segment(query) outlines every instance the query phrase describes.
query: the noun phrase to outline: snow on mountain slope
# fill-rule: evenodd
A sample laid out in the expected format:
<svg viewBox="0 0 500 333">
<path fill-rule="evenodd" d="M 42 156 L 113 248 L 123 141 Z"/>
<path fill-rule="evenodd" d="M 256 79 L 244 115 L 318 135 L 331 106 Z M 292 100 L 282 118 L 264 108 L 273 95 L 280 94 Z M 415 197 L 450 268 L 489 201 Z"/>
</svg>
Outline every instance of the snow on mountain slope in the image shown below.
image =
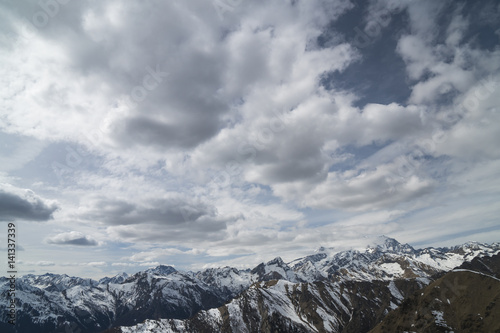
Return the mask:
<svg viewBox="0 0 500 333">
<path fill-rule="evenodd" d="M 464 262 L 472 260 L 475 256 L 490 256 L 500 252 L 500 244 L 496 243 L 491 245 L 481 244 L 472 242 L 451 248 L 429 248 L 416 250 L 407 244 L 401 244 L 393 239 L 385 237 L 380 239 L 381 243 L 368 246 L 364 251 L 352 250 L 337 253 L 330 249 L 320 248 L 316 254 L 295 260 L 289 263 L 299 281 L 308 281 L 321 279 L 321 277 L 339 280 L 390 280 L 396 278 L 427 277 L 436 273 L 449 270 L 460 265 Z"/>
<path fill-rule="evenodd" d="M 43 277 L 44 284 L 36 278 L 37 286 L 29 285 L 33 280 L 33 276 L 29 276 L 25 279 L 17 279 L 16 288 L 17 322 L 22 327 L 16 327 L 17 332 L 55 332 L 66 327 L 72 327 L 76 326 L 84 327 L 90 331 L 101 331 L 114 323 L 114 315 L 112 311 L 115 307 L 115 299 L 105 288 L 97 287 L 95 281 L 75 286 L 75 281 L 79 281 L 83 279 L 57 275 L 52 275 L 54 282 L 50 282 L 47 276 Z M 0 292 L 5 298 L 7 288 L 4 278 L 0 278 Z M 55 288 L 61 280 L 72 286 L 61 291 Z M 0 323 L 5 323 L 5 309 L 0 305 L 2 315 Z M 0 331 L 9 332 L 5 327 L 0 326 Z"/>
<path fill-rule="evenodd" d="M 109 331 L 113 332 L 134 333 L 139 333 L 160 332 L 164 333 L 185 332 L 190 332 L 190 327 L 186 325 L 186 321 L 175 319 L 163 319 L 159 320 L 147 320 L 137 325 L 130 327 L 123 327 L 112 330 Z M 210 309 L 209 311 L 204 311 L 197 315 L 203 321 L 205 332 L 222 332 L 222 317 L 220 311 L 217 309 Z"/>
<path fill-rule="evenodd" d="M 221 292 L 221 296 L 228 299 L 234 297 L 245 290 L 249 288 L 251 284 L 257 281 L 257 277 L 248 270 L 238 270 L 228 266 L 220 268 L 212 268 L 197 272 L 192 274 L 193 277 L 201 281 L 212 288 L 215 288 Z"/>
<path fill-rule="evenodd" d="M 162 324 L 177 328 L 187 323 L 175 320 L 195 318 L 204 325 L 223 325 L 229 332 L 232 325 L 237 328 L 241 316 L 237 313 L 258 306 L 268 306 L 278 318 L 287 317 L 278 326 L 291 324 L 308 330 L 309 321 L 305 321 L 301 301 L 290 303 L 290 289 L 307 286 L 307 294 L 313 302 L 316 314 L 325 320 L 316 318 L 325 328 L 341 325 L 344 315 L 357 315 L 344 310 L 333 319 L 330 308 L 342 306 L 329 295 L 318 298 L 314 286 L 320 284 L 342 288 L 349 283 L 373 285 L 383 282 L 391 299 L 382 311 L 393 308 L 407 293 L 403 290 L 396 290 L 389 282 L 408 278 L 416 283 L 429 283 L 433 274 L 447 271 L 476 257 L 490 256 L 500 252 L 500 243 L 489 245 L 471 242 L 451 248 L 430 248 L 415 250 L 410 246 L 386 237 L 362 250 L 336 252 L 332 249 L 322 248 L 312 255 L 286 263 L 278 257 L 251 270 L 239 270 L 229 267 L 210 269 L 197 272 L 181 272 L 170 266 L 160 266 L 130 276 L 125 273 L 98 281 L 54 274 L 30 275 L 18 278 L 17 305 L 26 328 L 18 328 L 18 333 L 37 331 L 41 333 L 63 330 L 70 324 L 86 332 L 98 332 L 110 327 L 134 325 L 146 319 L 172 319 Z M 260 303 L 239 303 L 237 296 L 252 293 L 260 298 Z M 0 303 L 0 331 L 7 321 L 5 305 Z M 262 311 L 254 313 L 259 323 L 280 321 L 263 316 Z M 5 298 L 8 288 L 8 280 L 0 277 L 0 292 Z M 231 299 L 235 302 L 225 308 L 222 314 L 210 309 L 219 307 Z M 363 299 L 358 295 L 341 293 L 344 300 Z M 264 282 L 274 283 L 280 281 L 264 288 Z M 369 293 L 369 287 L 361 293 Z M 320 303 L 326 297 L 328 303 Z M 331 287 L 321 287 L 326 290 Z"/>
<path fill-rule="evenodd" d="M 423 289 L 407 298 L 400 306 L 385 317 L 371 332 L 375 333 L 384 332 L 406 331 L 427 332 L 500 332 L 500 322 L 497 317 L 500 312 L 500 280 L 494 276 L 500 276 L 500 254 L 489 257 L 477 258 L 445 274 Z"/>
<path fill-rule="evenodd" d="M 110 277 L 105 277 L 99 280 L 99 284 L 121 283 L 125 281 L 129 276 L 127 273 L 123 272 L 124 273 L 117 274 L 116 276 Z"/>
<path fill-rule="evenodd" d="M 17 328 L 17 332 L 49 332 L 64 331 L 71 324 L 71 330 L 79 329 L 83 332 L 99 332 L 115 325 L 131 325 L 149 318 L 188 318 L 203 309 L 208 309 L 219 306 L 233 297 L 251 284 L 248 271 L 239 278 L 237 269 L 231 272 L 232 279 L 220 279 L 219 283 L 209 284 L 199 279 L 192 273 L 178 272 L 166 266 L 159 267 L 132 275 L 121 274 L 112 278 L 101 279 L 100 282 L 69 277 L 65 275 L 47 274 L 40 276 L 29 275 L 17 279 L 16 303 L 20 313 L 17 319 L 22 319 L 24 328 Z M 0 278 L 0 292 L 6 299 L 9 282 L 7 278 Z M 0 304 L 0 331 L 4 332 L 1 323 L 7 323 L 5 304 Z M 216 270 L 211 274 L 219 277 L 225 275 Z M 239 284 L 230 285 L 237 280 Z M 231 284 L 227 287 L 224 283 Z"/>
<path fill-rule="evenodd" d="M 303 332 L 353 332 L 366 331 L 373 327 L 390 311 L 398 307 L 405 297 L 430 283 L 433 274 L 447 271 L 477 256 L 489 256 L 500 252 L 500 244 L 489 245 L 474 243 L 468 243 L 458 247 L 416 250 L 407 244 L 401 244 L 391 238 L 383 238 L 381 243 L 369 246 L 363 251 L 354 250 L 337 253 L 330 249 L 322 248 L 313 255 L 298 259 L 286 264 L 279 257 L 254 268 L 250 273 L 258 281 L 240 295 L 222 307 L 201 312 L 186 320 L 171 320 L 147 321 L 137 326 L 118 328 L 115 332 L 264 332 L 270 331 Z"/>
<path fill-rule="evenodd" d="M 200 312 L 190 319 L 184 320 L 168 320 L 164 319 L 157 321 L 149 320 L 132 327 L 121 327 L 108 332 L 139 332 L 148 333 L 171 332 L 239 332 L 355 332 L 366 331 L 380 321 L 395 303 L 399 304 L 402 299 L 401 293 L 408 293 L 417 289 L 421 286 L 414 278 L 410 280 L 397 282 L 377 281 L 373 283 L 356 281 L 346 282 L 335 282 L 295 283 L 283 280 L 264 281 L 256 283 L 236 298 L 225 305 L 218 308 Z"/>
<path fill-rule="evenodd" d="M 166 276 L 177 272 L 177 271 L 174 267 L 170 266 L 162 265 L 160 265 L 156 267 L 151 269 L 146 270 L 145 272 L 155 275 L 164 276 Z"/>
<path fill-rule="evenodd" d="M 90 279 L 84 279 L 76 277 L 70 277 L 66 274 L 60 275 L 47 273 L 43 275 L 38 276 L 30 274 L 23 277 L 24 281 L 32 286 L 49 291 L 61 291 L 78 285 L 83 286 L 94 286 L 99 285 L 97 281 Z"/>
<path fill-rule="evenodd" d="M 283 261 L 280 257 L 276 257 L 276 258 L 266 263 L 261 263 L 250 272 L 255 275 L 257 281 L 267 281 L 271 280 L 282 279 L 293 282 L 297 282 L 298 278 L 296 274 L 289 265 L 283 262 Z"/>
</svg>

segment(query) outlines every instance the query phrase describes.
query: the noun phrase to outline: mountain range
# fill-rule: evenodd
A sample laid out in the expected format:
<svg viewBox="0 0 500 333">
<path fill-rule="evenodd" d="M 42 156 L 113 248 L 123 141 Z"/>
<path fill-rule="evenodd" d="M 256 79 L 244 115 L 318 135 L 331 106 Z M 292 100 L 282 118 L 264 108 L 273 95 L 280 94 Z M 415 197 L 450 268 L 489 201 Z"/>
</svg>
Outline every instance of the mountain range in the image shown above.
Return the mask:
<svg viewBox="0 0 500 333">
<path fill-rule="evenodd" d="M 0 331 L 21 333 L 76 332 L 232 332 L 369 332 L 413 331 L 412 327 L 426 328 L 431 327 L 447 331 L 461 332 L 460 327 L 497 329 L 490 317 L 498 307 L 496 301 L 500 294 L 499 264 L 500 243 L 486 244 L 471 242 L 456 247 L 415 249 L 407 244 L 402 244 L 391 238 L 383 237 L 378 243 L 361 250 L 336 251 L 330 248 L 321 248 L 311 255 L 286 263 L 279 257 L 250 269 L 241 270 L 230 267 L 212 268 L 196 272 L 179 271 L 170 266 L 160 266 L 130 275 L 124 273 L 97 281 L 55 274 L 26 275 L 17 279 L 16 303 L 18 312 L 16 328 L 8 323 L 6 303 L 0 303 Z M 482 322 L 478 322 L 475 317 L 463 323 L 469 313 L 454 317 L 447 314 L 456 310 L 467 296 L 478 295 L 485 292 L 484 300 L 478 301 Z M 0 280 L 0 292 L 5 300 L 9 286 L 9 279 L 3 276 Z M 430 302 L 434 305 L 417 318 L 409 315 Z M 444 290 L 449 289 L 437 298 L 441 301 L 432 303 L 436 289 Z M 483 283 L 474 290 L 469 288 L 469 283 Z M 489 286 L 489 291 L 482 291 L 482 284 Z"/>
</svg>

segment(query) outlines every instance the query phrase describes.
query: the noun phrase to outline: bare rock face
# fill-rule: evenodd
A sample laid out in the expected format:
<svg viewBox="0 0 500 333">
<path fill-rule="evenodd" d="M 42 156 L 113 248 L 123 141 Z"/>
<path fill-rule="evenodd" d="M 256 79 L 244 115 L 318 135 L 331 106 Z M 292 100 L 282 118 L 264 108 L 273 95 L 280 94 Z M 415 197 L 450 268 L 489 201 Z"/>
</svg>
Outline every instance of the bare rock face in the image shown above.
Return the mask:
<svg viewBox="0 0 500 333">
<path fill-rule="evenodd" d="M 162 320 L 158 321 L 150 320 L 132 327 L 121 327 L 119 331 L 124 333 L 137 332 L 262 332 L 366 332 L 383 318 L 403 298 L 401 294 L 421 288 L 417 280 L 398 281 L 398 283 L 382 281 L 363 282 L 359 281 L 345 282 L 328 282 L 322 281 L 311 283 L 295 283 L 283 280 L 257 282 L 236 298 L 219 308 L 201 312 L 187 320 Z"/>
<path fill-rule="evenodd" d="M 460 288 L 469 284 L 483 282 L 476 279 L 493 279 L 498 276 L 499 263 L 492 256 L 500 252 L 500 244 L 469 243 L 452 248 L 429 248 L 416 250 L 391 238 L 382 237 L 378 243 L 370 245 L 366 249 L 338 252 L 323 247 L 314 254 L 286 263 L 279 257 L 250 269 L 242 270 L 226 267 L 193 272 L 181 272 L 169 266 L 161 266 L 131 275 L 123 274 L 97 281 L 53 274 L 23 276 L 17 280 L 16 304 L 18 310 L 16 327 L 9 325 L 5 303 L 0 303 L 0 332 L 33 333 L 74 332 L 96 333 L 112 329 L 108 332 L 367 332 L 383 320 L 383 326 L 397 320 L 387 314 L 402 304 L 406 310 L 411 306 L 426 305 L 429 310 L 422 310 L 418 323 L 426 327 L 422 317 L 431 324 L 432 320 L 452 325 L 490 328 L 487 317 L 497 309 L 494 297 L 487 303 L 475 304 L 484 322 L 476 322 L 475 307 L 461 313 L 452 306 L 462 298 L 431 297 L 421 304 L 415 291 L 438 282 L 453 268 L 461 265 L 462 271 L 447 274 L 455 274 Z M 9 283 L 8 278 L 0 278 L 0 293 L 5 298 Z M 485 301 L 494 296 L 496 286 L 493 282 Z M 475 286 L 467 297 L 483 292 L 480 286 Z M 417 324 L 406 317 L 396 325 Z M 442 282 L 437 290 L 445 290 L 447 282 Z M 416 294 L 414 302 L 403 300 Z M 449 311 L 460 314 L 455 320 Z M 441 310 L 435 304 L 444 304 Z"/>
<path fill-rule="evenodd" d="M 403 301 L 399 308 L 387 315 L 379 325 L 371 331 L 372 333 L 413 331 L 420 332 L 500 332 L 500 323 L 498 316 L 500 307 L 500 255 L 490 257 L 476 258 L 441 277 L 422 290 Z"/>
</svg>

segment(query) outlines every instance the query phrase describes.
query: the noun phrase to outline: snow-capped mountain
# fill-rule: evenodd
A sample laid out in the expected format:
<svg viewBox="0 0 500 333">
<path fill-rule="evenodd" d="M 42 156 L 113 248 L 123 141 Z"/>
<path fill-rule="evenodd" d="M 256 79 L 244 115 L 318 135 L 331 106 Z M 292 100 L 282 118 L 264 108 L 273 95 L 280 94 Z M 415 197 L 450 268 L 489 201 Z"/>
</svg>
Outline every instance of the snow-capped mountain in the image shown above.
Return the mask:
<svg viewBox="0 0 500 333">
<path fill-rule="evenodd" d="M 121 327 L 108 331 L 125 333 L 140 332 L 144 333 L 157 332 L 342 332 L 365 332 L 377 323 L 403 299 L 401 292 L 418 290 L 423 284 L 414 279 L 407 281 L 401 281 L 397 284 L 393 281 L 353 282 L 333 282 L 295 283 L 284 280 L 263 281 L 256 283 L 240 295 L 228 303 L 216 309 L 204 310 L 187 320 L 171 319 L 149 320 L 131 327 Z M 356 309 L 366 309 L 361 311 Z"/>
<path fill-rule="evenodd" d="M 145 272 L 150 274 L 162 276 L 166 276 L 177 272 L 177 271 L 174 267 L 170 266 L 161 265 L 154 268 L 146 270 Z"/>
<path fill-rule="evenodd" d="M 436 277 L 463 263 L 479 257 L 489 257 L 500 252 L 500 244 L 486 245 L 473 242 L 451 248 L 431 248 L 416 250 L 407 244 L 401 244 L 391 238 L 384 238 L 381 242 L 362 251 L 353 250 L 336 253 L 330 249 L 320 248 L 315 254 L 286 263 L 279 257 L 255 267 L 251 272 L 257 276 L 259 281 L 225 305 L 216 309 L 204 310 L 187 320 L 171 319 L 149 320 L 131 327 L 120 327 L 109 332 L 141 332 L 145 333 L 168 332 L 343 332 L 366 332 L 373 328 L 392 310 L 396 309 L 406 297 L 413 294 L 430 283 Z"/>
<path fill-rule="evenodd" d="M 238 270 L 227 266 L 222 268 L 210 268 L 193 274 L 194 277 L 207 285 L 219 290 L 222 294 L 224 298 L 233 297 L 245 290 L 254 282 L 258 280 L 256 276 L 248 270 Z"/>
<path fill-rule="evenodd" d="M 112 283 L 115 284 L 124 282 L 129 276 L 127 273 L 123 272 L 122 273 L 115 275 L 117 276 L 109 277 L 105 277 L 101 279 L 100 279 L 98 284 L 108 284 Z"/>
<path fill-rule="evenodd" d="M 400 307 L 386 316 L 370 333 L 377 333 L 402 331 L 433 332 L 500 332 L 500 322 L 497 317 L 500 311 L 500 255 L 495 255 L 490 257 L 475 258 L 469 262 L 465 262 L 457 269 L 452 270 L 423 289 L 407 298 Z"/>
<path fill-rule="evenodd" d="M 119 325 L 132 325 L 149 318 L 188 318 L 201 310 L 220 306 L 250 286 L 253 281 L 248 271 L 242 271 L 226 268 L 209 270 L 196 273 L 188 272 L 180 272 L 169 266 L 160 266 L 129 276 L 125 273 L 109 278 L 104 278 L 98 281 L 64 275 L 48 274 L 39 276 L 27 275 L 17 279 L 16 304 L 18 310 L 16 332 L 85 332 L 100 332 L 107 328 Z M 14 332 L 13 327 L 7 323 L 5 304 L 0 304 L 0 332 Z M 3 276 L 0 280 L 0 292 L 6 300 L 10 282 Z"/>
<path fill-rule="evenodd" d="M 89 279 L 84 279 L 76 277 L 70 277 L 66 274 L 60 275 L 47 273 L 39 276 L 30 274 L 23 277 L 23 280 L 30 285 L 35 287 L 49 291 L 62 291 L 71 288 L 75 286 L 95 286 L 98 284 L 96 281 Z"/>
<path fill-rule="evenodd" d="M 288 264 L 284 263 L 280 257 L 277 257 L 272 260 L 266 263 L 261 263 L 250 272 L 254 275 L 258 281 L 267 281 L 272 280 L 283 279 L 288 281 L 295 282 L 299 279 L 296 273 Z"/>
<path fill-rule="evenodd" d="M 440 272 L 449 270 L 460 265 L 465 261 L 469 261 L 478 256 L 490 256 L 500 251 L 500 244 L 496 243 L 491 245 L 482 244 L 475 242 L 471 242 L 451 248 L 428 248 L 416 250 L 407 244 L 401 244 L 394 239 L 383 236 L 378 244 L 368 246 L 363 251 L 355 250 L 336 252 L 332 249 L 320 248 L 315 254 L 294 260 L 286 265 L 279 257 L 267 263 L 258 266 L 253 270 L 266 273 L 259 275 L 260 280 L 266 280 L 279 278 L 294 282 L 310 282 L 322 280 L 355 280 L 359 281 L 382 280 L 391 280 L 397 278 L 408 278 L 417 277 L 426 278 Z"/>
<path fill-rule="evenodd" d="M 313 254 L 287 263 L 278 257 L 249 270 L 240 270 L 228 267 L 192 272 L 181 272 L 170 266 L 161 266 L 131 275 L 123 274 L 97 281 L 55 274 L 27 275 L 18 279 L 16 298 L 18 313 L 17 332 L 100 332 L 111 327 L 123 326 L 116 331 L 157 332 L 150 327 L 169 327 L 180 332 L 206 331 L 210 327 L 222 332 L 253 332 L 256 325 L 269 325 L 281 329 L 293 328 L 297 332 L 346 331 L 372 327 L 410 293 L 432 282 L 434 274 L 446 272 L 476 257 L 489 256 L 500 252 L 500 244 L 469 243 L 451 248 L 429 248 L 416 250 L 391 238 L 382 238 L 380 242 L 359 250 L 336 252 L 332 249 L 321 248 Z M 6 318 L 5 304 L 0 303 L 0 331 L 5 332 L 13 331 Z M 0 277 L 0 292 L 5 298 L 8 288 L 8 279 Z M 148 319 L 154 320 L 133 326 Z"/>
</svg>

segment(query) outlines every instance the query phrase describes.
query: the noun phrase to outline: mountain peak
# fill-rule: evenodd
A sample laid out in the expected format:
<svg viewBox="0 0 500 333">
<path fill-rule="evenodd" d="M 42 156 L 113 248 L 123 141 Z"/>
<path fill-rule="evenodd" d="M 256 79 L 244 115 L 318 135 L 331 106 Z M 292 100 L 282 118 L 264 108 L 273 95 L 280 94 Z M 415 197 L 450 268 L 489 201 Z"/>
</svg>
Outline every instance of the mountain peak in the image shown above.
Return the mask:
<svg viewBox="0 0 500 333">
<path fill-rule="evenodd" d="M 315 250 L 314 249 L 314 254 L 327 253 L 331 253 L 340 252 L 334 247 L 330 247 L 320 246 L 320 247 Z"/>
<path fill-rule="evenodd" d="M 485 251 L 489 252 L 498 250 L 500 248 L 500 244 L 496 243 L 489 244 L 491 245 L 481 243 L 476 241 L 470 241 L 461 245 L 455 246 L 451 248 L 451 251 L 457 253 L 462 254 L 475 255 L 473 254 L 481 251 Z"/>
<path fill-rule="evenodd" d="M 177 271 L 174 267 L 166 265 L 160 265 L 156 267 L 155 268 L 146 270 L 146 272 L 153 274 L 160 275 L 165 275 L 163 276 L 169 275 L 173 273 L 177 272 Z"/>
<path fill-rule="evenodd" d="M 286 319 L 289 313 L 297 319 L 310 313 L 310 309 L 327 310 L 330 304 L 343 313 L 341 317 L 336 317 L 336 312 L 329 315 L 329 324 L 340 323 L 339 318 L 352 318 L 354 306 L 366 304 L 370 313 L 379 312 L 382 305 L 386 307 L 383 311 L 393 309 L 416 288 L 429 283 L 437 273 L 443 273 L 461 265 L 461 269 L 480 269 L 482 273 L 477 275 L 491 282 L 498 282 L 482 274 L 492 275 L 497 267 L 489 263 L 488 258 L 500 252 L 500 243 L 491 245 L 472 242 L 451 248 L 430 248 L 415 250 L 407 244 L 402 244 L 392 238 L 382 236 L 366 248 L 365 252 L 353 249 L 334 253 L 333 248 L 285 263 L 281 257 L 277 257 L 250 270 L 241 271 L 230 267 L 214 268 L 198 272 L 179 272 L 172 266 L 161 265 L 135 274 L 125 279 L 126 273 L 119 274 L 112 278 L 104 278 L 99 281 L 100 287 L 91 280 L 52 274 L 24 276 L 16 282 L 19 299 L 31 301 L 39 315 L 31 317 L 30 307 L 22 307 L 21 314 L 30 325 L 23 333 L 37 332 L 76 331 L 74 327 L 64 327 L 65 321 L 73 320 L 75 312 L 98 319 L 94 327 L 94 321 L 82 322 L 80 331 L 91 332 L 101 332 L 103 327 L 111 327 L 118 324 L 131 325 L 152 317 L 188 318 L 202 309 L 213 309 L 234 299 L 236 304 L 247 304 L 228 315 L 236 315 L 254 307 L 258 312 L 248 318 L 259 318 L 259 309 L 265 308 L 283 310 Z M 172 331 L 185 332 L 184 321 L 168 321 L 180 329 L 172 330 L 160 326 L 152 331 L 132 328 L 113 332 L 159 332 Z M 220 311 L 208 311 L 206 318 L 215 323 L 221 323 Z M 0 276 L 0 293 L 6 294 L 10 287 L 10 280 Z M 383 302 L 371 302 L 374 297 L 388 300 Z M 60 300 L 65 300 L 62 307 L 53 307 Z M 359 282 L 363 283 L 362 288 L 351 288 Z M 209 328 L 205 331 L 220 331 L 219 327 Z M 328 312 L 316 312 L 318 320 L 322 315 Z M 308 283 L 307 289 L 297 283 Z M 383 289 L 385 294 L 372 294 Z M 351 298 L 355 297 L 356 303 L 348 303 Z M 85 304 L 85 311 L 80 311 L 81 304 Z M 234 331 L 253 331 L 245 328 Z M 321 303 L 309 303 L 316 299 Z M 373 322 L 381 321 L 372 317 Z M 306 328 L 298 331 L 311 331 Z M 240 317 L 237 322 L 244 323 Z M 243 297 L 234 298 L 245 293 Z"/>
<path fill-rule="evenodd" d="M 478 249 L 482 246 L 484 246 L 484 244 L 482 244 L 476 241 L 469 241 L 461 245 L 461 247 L 466 248 L 474 249 Z"/>
<path fill-rule="evenodd" d="M 266 265 L 275 265 L 281 267 L 285 266 L 286 265 L 282 259 L 282 258 L 278 256 L 279 257 L 277 257 L 266 263 Z"/>
<path fill-rule="evenodd" d="M 413 252 L 416 250 L 408 244 L 402 244 L 395 239 L 383 235 L 376 238 L 372 243 L 367 246 L 367 249 L 377 250 L 383 252 L 395 252 L 399 253 L 403 252 L 406 253 Z"/>
<path fill-rule="evenodd" d="M 129 276 L 130 275 L 125 272 L 121 272 L 123 273 L 119 273 L 112 277 L 105 277 L 99 280 L 99 284 L 105 284 L 114 283 L 118 284 L 124 282 Z"/>
</svg>

